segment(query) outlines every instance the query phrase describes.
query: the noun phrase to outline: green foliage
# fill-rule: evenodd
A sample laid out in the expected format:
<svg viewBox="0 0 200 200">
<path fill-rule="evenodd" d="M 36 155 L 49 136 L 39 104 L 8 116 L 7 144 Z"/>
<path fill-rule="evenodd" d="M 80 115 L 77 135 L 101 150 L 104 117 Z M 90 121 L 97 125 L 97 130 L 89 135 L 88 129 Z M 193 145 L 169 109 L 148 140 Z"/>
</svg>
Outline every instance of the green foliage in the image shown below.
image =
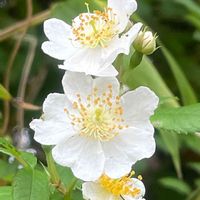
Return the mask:
<svg viewBox="0 0 200 200">
<path fill-rule="evenodd" d="M 174 106 L 178 106 L 178 104 L 173 97 L 174 97 L 173 93 L 170 90 L 154 65 L 151 60 L 146 57 L 144 57 L 143 60 L 139 66 L 133 70 L 129 70 L 125 71 L 123 78 L 123 82 L 131 88 L 132 89 L 141 86 L 141 85 L 149 87 L 160 97 L 171 97 L 170 101 L 166 104 L 169 105 Z"/>
<path fill-rule="evenodd" d="M 199 149 L 200 145 L 200 140 L 199 133 L 195 133 L 197 134 L 192 134 L 186 135 L 182 138 L 183 140 L 183 141 L 185 148 L 190 149 L 194 152 L 198 154 L 200 154 L 200 147 Z"/>
<path fill-rule="evenodd" d="M 50 200 L 63 200 L 63 198 L 64 198 L 62 194 L 57 191 L 56 191 L 50 196 Z"/>
<path fill-rule="evenodd" d="M 9 163 L 7 162 L 9 161 L 0 160 L 0 179 L 6 181 L 10 182 L 14 179 L 13 178 L 15 175 L 18 169 L 18 163 L 15 163 L 15 162 L 11 164 Z"/>
<path fill-rule="evenodd" d="M 164 143 L 167 148 L 168 152 L 170 153 L 176 170 L 177 174 L 177 175 L 180 179 L 182 176 L 182 171 L 181 167 L 180 154 L 179 152 L 180 148 L 180 144 L 178 136 L 176 134 L 162 130 L 161 129 L 160 133 Z"/>
<path fill-rule="evenodd" d="M 4 186 L 6 187 L 0 187 L 0 199 L 5 200 L 13 200 L 12 197 L 12 187 L 8 186 Z"/>
<path fill-rule="evenodd" d="M 11 100 L 12 97 L 10 93 L 4 88 L 2 84 L 0 84 L 0 99 L 7 100 Z"/>
<path fill-rule="evenodd" d="M 200 174 L 200 163 L 198 162 L 191 162 L 193 163 L 188 163 L 188 166 L 199 174 Z"/>
<path fill-rule="evenodd" d="M 0 138 L 0 152 L 1 152 L 10 156 L 12 156 L 16 158 L 24 167 L 33 168 L 35 167 L 37 163 L 37 159 L 33 154 L 25 152 L 21 152 L 19 151 L 5 139 L 4 138 Z"/>
<path fill-rule="evenodd" d="M 35 168 L 35 167 L 37 164 L 37 159 L 32 153 L 24 152 L 20 152 L 22 158 L 31 168 Z"/>
<path fill-rule="evenodd" d="M 31 170 L 23 169 L 19 171 L 16 176 L 13 183 L 13 200 L 49 200 L 49 185 L 48 178 L 46 174 L 40 171 L 36 170 Z"/>
<path fill-rule="evenodd" d="M 194 133 L 200 131 L 200 104 L 196 104 L 192 105 L 178 108 L 166 108 L 158 109 L 155 113 L 153 117 L 151 118 L 152 122 L 156 128 L 179 133 Z"/>
<path fill-rule="evenodd" d="M 85 2 L 83 1 L 79 1 L 69 0 L 60 3 L 56 3 L 56 4 L 52 6 L 51 11 L 51 16 L 54 17 L 61 19 L 68 22 L 70 24 L 72 23 L 72 19 L 73 19 L 78 15 L 83 12 L 87 12 L 87 7 L 86 9 Z M 100 8 L 98 2 L 99 1 L 95 1 L 89 0 L 86 2 L 89 3 L 91 11 L 96 10 L 99 8 Z"/>
<path fill-rule="evenodd" d="M 197 103 L 197 99 L 193 89 L 190 84 L 189 82 L 182 71 L 181 68 L 177 62 L 170 53 L 164 46 L 161 47 L 162 51 L 170 67 L 175 78 L 180 91 L 184 105 L 193 104 L 193 103 Z"/>
<path fill-rule="evenodd" d="M 166 177 L 164 178 L 163 178 L 159 180 L 161 184 L 165 187 L 176 191 L 177 192 L 187 195 L 188 194 L 191 192 L 191 189 L 189 185 L 183 181 L 182 180 L 171 177 Z"/>
<path fill-rule="evenodd" d="M 176 0 L 174 1 L 182 5 L 191 12 L 197 16 L 200 17 L 200 8 L 197 3 L 192 0 L 188 0 L 184 1 L 180 0 Z"/>
</svg>

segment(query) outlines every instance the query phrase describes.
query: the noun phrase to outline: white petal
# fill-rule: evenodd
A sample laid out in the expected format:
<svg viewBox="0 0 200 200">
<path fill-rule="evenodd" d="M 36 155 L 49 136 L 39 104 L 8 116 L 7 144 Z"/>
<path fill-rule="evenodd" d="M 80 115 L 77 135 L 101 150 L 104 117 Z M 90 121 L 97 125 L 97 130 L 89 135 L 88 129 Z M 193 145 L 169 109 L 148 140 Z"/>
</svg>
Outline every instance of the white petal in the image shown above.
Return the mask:
<svg viewBox="0 0 200 200">
<path fill-rule="evenodd" d="M 38 142 L 45 145 L 53 145 L 57 144 L 67 138 L 70 137 L 74 134 L 74 132 L 71 126 L 69 126 L 69 124 L 63 122 L 59 122 L 52 120 L 44 121 L 41 119 L 34 119 L 30 124 L 31 130 L 32 128 L 35 132 L 34 139 Z"/>
<path fill-rule="evenodd" d="M 119 29 L 122 33 L 123 32 L 127 25 L 129 20 L 129 17 L 136 11 L 137 7 L 137 2 L 134 0 L 108 0 L 108 7 L 113 9 L 113 12 L 117 15 L 119 23 Z"/>
<path fill-rule="evenodd" d="M 119 178 L 127 174 L 131 171 L 132 162 L 131 161 L 127 155 L 125 151 L 124 153 L 121 146 L 120 148 L 119 144 L 118 147 L 112 139 L 111 141 L 107 142 L 106 142 L 102 144 L 105 155 L 105 159 L 106 159 L 104 171 L 106 175 L 112 178 Z"/>
<path fill-rule="evenodd" d="M 93 81 L 92 77 L 83 73 L 78 73 L 67 71 L 66 71 L 64 76 L 62 80 L 62 84 L 64 89 L 64 91 L 68 98 L 73 102 L 73 101 L 77 101 L 77 94 L 81 94 L 80 95 L 83 101 L 86 100 L 87 96 L 92 94 L 92 85 Z"/>
<path fill-rule="evenodd" d="M 52 119 L 58 121 L 62 121 L 66 123 L 67 119 L 67 115 L 64 110 L 65 109 L 72 112 L 72 110 L 73 112 L 71 103 L 69 100 L 66 95 L 62 94 L 54 93 L 48 95 L 43 104 L 43 108 L 44 116 L 45 120 L 50 120 Z"/>
<path fill-rule="evenodd" d="M 93 74 L 94 76 L 107 77 L 116 77 L 118 74 L 118 72 L 113 65 L 109 65 L 105 67 Z"/>
<path fill-rule="evenodd" d="M 143 129 L 134 128 L 130 127 L 130 128 L 122 130 L 119 134 L 119 135 L 114 138 L 113 141 L 121 150 L 122 151 L 128 156 L 132 163 L 133 164 L 139 160 L 150 157 L 154 154 L 156 146 L 155 145 L 155 140 L 153 136 L 154 132 L 155 131 L 147 131 Z"/>
<path fill-rule="evenodd" d="M 93 182 L 85 182 L 87 183 L 83 183 L 82 188 L 83 195 L 84 199 L 89 200 L 116 200 L 114 196 L 110 193 L 108 192 L 97 183 Z"/>
<path fill-rule="evenodd" d="M 96 73 L 96 71 L 99 71 L 104 64 L 105 61 L 101 59 L 101 48 L 99 47 L 95 47 L 97 48 L 81 48 L 74 53 L 69 59 L 65 61 L 64 66 L 67 70 L 79 72 L 85 72 L 86 74 L 90 74 L 92 75 Z"/>
<path fill-rule="evenodd" d="M 123 37 L 120 38 L 121 42 L 120 41 L 121 45 L 122 51 L 121 53 L 123 53 L 127 55 L 130 53 L 130 47 L 136 38 L 138 34 L 141 29 L 143 24 L 141 23 L 138 23 L 134 24 L 128 32 L 121 36 Z"/>
<path fill-rule="evenodd" d="M 106 48 L 102 48 L 102 52 L 101 53 L 102 57 L 106 62 L 107 63 L 103 66 L 109 65 L 109 63 L 113 63 L 117 57 L 120 53 L 123 53 L 123 49 L 120 47 L 122 46 L 120 38 L 117 35 L 116 37 L 112 39 L 112 40 Z"/>
<path fill-rule="evenodd" d="M 121 38 L 115 37 L 109 44 L 107 48 L 102 49 L 102 57 L 105 61 L 105 62 L 104 66 L 109 65 L 109 64 L 114 62 L 114 61 L 120 53 L 123 53 L 127 55 L 130 53 L 130 46 L 131 46 L 133 42 L 136 38 L 142 26 L 142 24 L 140 23 L 138 23 L 134 25 L 133 26 L 127 33 L 122 35 Z"/>
<path fill-rule="evenodd" d="M 49 19 L 44 22 L 44 31 L 46 35 L 50 41 L 42 43 L 42 49 L 46 54 L 50 55 L 50 56 L 60 60 L 64 60 L 72 56 L 76 50 L 77 49 L 73 46 L 70 37 L 71 39 L 71 26 L 70 26 L 63 21 L 58 19 L 52 18 L 53 19 Z"/>
<path fill-rule="evenodd" d="M 102 96 L 102 94 L 109 91 L 108 89 L 109 85 L 112 85 L 112 92 L 114 100 L 115 98 L 115 97 L 119 95 L 119 91 L 120 87 L 119 80 L 118 82 L 117 78 L 113 77 L 100 77 L 93 80 L 93 88 L 97 87 L 96 88 L 99 90 L 97 91 L 99 96 Z"/>
<path fill-rule="evenodd" d="M 47 41 L 43 43 L 41 49 L 42 47 L 43 52 L 48 55 L 52 57 L 60 60 L 64 60 L 69 58 L 69 57 L 73 55 L 73 53 L 77 50 L 69 43 L 71 42 L 65 43 L 63 41 L 63 44 L 59 44 L 55 42 L 49 41 Z"/>
<path fill-rule="evenodd" d="M 134 197 L 128 196 L 124 196 L 122 197 L 126 200 L 144 200 L 143 197 L 145 194 L 145 187 L 142 181 L 139 180 L 135 178 L 132 178 L 133 184 L 133 186 L 139 189 L 140 189 L 140 194 L 134 198 Z"/>
<path fill-rule="evenodd" d="M 117 71 L 112 65 L 112 64 L 120 52 L 123 52 L 123 48 L 122 50 L 119 46 L 121 40 L 117 40 L 116 42 L 115 40 L 106 48 L 97 47 L 95 48 L 80 48 L 75 51 L 72 56 L 66 59 L 63 65 L 59 65 L 59 68 L 66 70 L 68 70 L 74 72 L 83 72 L 86 74 L 97 76 L 104 76 L 108 77 L 115 76 L 119 73 Z"/>
<path fill-rule="evenodd" d="M 46 20 L 44 23 L 44 31 L 46 35 L 49 40 L 61 45 L 66 44 L 64 43 L 68 41 L 71 34 L 71 26 L 67 24 L 63 21 L 55 18 L 53 18 Z"/>
<path fill-rule="evenodd" d="M 65 60 L 64 65 L 59 66 L 60 68 L 71 71 L 76 72 L 83 72 L 90 75 L 99 76 L 116 76 L 118 73 L 111 65 L 117 56 L 116 54 L 114 58 L 109 58 L 105 51 L 105 53 L 104 52 L 105 50 L 99 47 L 97 47 L 92 49 L 88 48 L 82 48 L 76 51 L 69 59 Z M 108 53 L 112 53 L 110 49 Z M 105 54 L 106 54 L 107 57 L 105 57 Z"/>
<path fill-rule="evenodd" d="M 78 135 L 75 136 L 70 138 L 66 141 L 61 144 L 59 144 L 52 150 L 52 154 L 55 161 L 59 164 L 65 166 L 71 167 L 72 170 L 75 176 L 85 181 L 94 181 L 96 180 L 102 175 L 104 163 L 105 161 L 103 152 L 101 148 L 101 144 L 98 141 L 92 140 L 89 138 L 82 137 Z"/>
<path fill-rule="evenodd" d="M 155 93 L 148 88 L 146 87 L 140 87 L 136 89 L 136 90 L 128 92 L 122 96 L 121 101 L 122 99 L 122 105 L 124 109 L 124 115 L 123 117 L 128 124 L 133 126 L 141 123 L 148 123 L 145 125 L 149 126 L 149 120 L 150 116 L 154 114 L 154 111 L 157 107 L 159 102 L 159 98 L 155 95 Z"/>
</svg>

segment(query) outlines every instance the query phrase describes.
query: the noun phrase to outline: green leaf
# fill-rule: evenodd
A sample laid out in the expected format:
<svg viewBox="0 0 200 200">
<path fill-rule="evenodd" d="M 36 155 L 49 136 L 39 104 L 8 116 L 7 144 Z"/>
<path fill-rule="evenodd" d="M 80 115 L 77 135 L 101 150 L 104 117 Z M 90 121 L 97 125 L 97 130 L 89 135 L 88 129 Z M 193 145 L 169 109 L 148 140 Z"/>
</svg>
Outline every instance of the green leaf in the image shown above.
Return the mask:
<svg viewBox="0 0 200 200">
<path fill-rule="evenodd" d="M 142 85 L 145 86 L 149 87 L 151 89 L 160 97 L 167 98 L 171 98 L 171 100 L 167 103 L 165 103 L 169 106 L 172 106 L 177 107 L 178 105 L 177 101 L 175 99 L 173 94 L 168 87 L 159 73 L 156 68 L 150 60 L 145 56 L 139 66 L 133 70 L 127 70 L 124 75 L 123 78 L 123 83 L 127 85 L 132 89 L 136 88 Z M 125 66 L 126 66 L 128 62 L 127 60 Z M 127 57 L 128 56 L 124 57 L 127 58 Z"/>
<path fill-rule="evenodd" d="M 179 133 L 192 133 L 199 132 L 200 130 L 200 103 L 196 104 L 178 108 L 162 108 L 158 109 L 152 117 L 151 120 L 153 124 L 156 128 Z"/>
<path fill-rule="evenodd" d="M 2 160 L 0 160 L 0 179 L 11 182 L 17 171 L 18 165 L 19 164 L 15 162 L 11 164 L 6 161 Z"/>
<path fill-rule="evenodd" d="M 47 175 L 37 170 L 31 170 L 23 169 L 19 171 L 16 176 L 13 183 L 13 200 L 49 200 L 49 183 Z"/>
<path fill-rule="evenodd" d="M 200 174 L 200 162 L 191 162 L 193 163 L 188 163 L 188 166 L 195 171 Z"/>
<path fill-rule="evenodd" d="M 27 167 L 34 168 L 37 162 L 36 156 L 35 158 L 34 155 L 26 152 L 21 152 L 16 149 L 11 143 L 4 138 L 1 137 L 0 140 L 0 152 L 1 152 L 10 156 L 11 156 L 15 157 L 18 161 L 19 162 L 25 167 Z"/>
<path fill-rule="evenodd" d="M 37 164 L 37 159 L 32 153 L 24 152 L 19 152 L 21 153 L 21 157 L 28 163 L 31 168 L 34 168 Z"/>
<path fill-rule="evenodd" d="M 200 18 L 200 8 L 199 4 L 196 3 L 192 0 L 184 0 L 186 1 L 180 0 L 176 0 L 174 1 L 182 5 L 192 13 L 193 13 Z"/>
<path fill-rule="evenodd" d="M 72 19 L 73 19 L 81 13 L 87 12 L 87 7 L 85 6 L 85 2 L 83 1 L 68 0 L 68 1 L 56 3 L 51 9 L 51 16 L 54 17 L 61 19 L 68 22 L 70 24 L 72 23 Z M 101 3 L 93 1 L 94 0 L 87 0 L 87 2 L 89 5 L 91 11 L 96 10 L 99 8 Z"/>
<path fill-rule="evenodd" d="M 50 197 L 50 200 L 63 200 L 64 198 L 62 194 L 56 190 L 55 191 Z"/>
<path fill-rule="evenodd" d="M 190 134 L 186 135 L 183 135 L 182 138 L 184 142 L 185 146 L 185 148 L 188 148 L 195 152 L 195 153 L 200 154 L 200 147 L 199 149 L 200 145 L 200 137 L 198 135 L 194 134 Z"/>
<path fill-rule="evenodd" d="M 12 97 L 10 93 L 4 88 L 2 84 L 0 84 L 0 99 L 7 100 L 11 100 Z"/>
<path fill-rule="evenodd" d="M 74 190 L 72 193 L 72 200 L 84 200 L 83 197 L 82 192 L 79 190 Z"/>
<path fill-rule="evenodd" d="M 0 187 L 0 199 L 3 200 L 13 200 L 12 197 L 12 187 L 8 186 L 4 186 L 6 187 Z"/>
<path fill-rule="evenodd" d="M 198 29 L 200 30 L 200 22 L 199 17 L 197 17 L 193 14 L 189 14 L 185 16 L 186 20 L 187 20 L 192 24 Z"/>
<path fill-rule="evenodd" d="M 63 182 L 65 186 L 70 185 L 74 178 L 74 176 L 70 168 L 64 167 L 56 164 L 56 168 L 58 172 L 59 176 L 61 178 L 62 184 Z"/>
<path fill-rule="evenodd" d="M 171 177 L 166 177 L 159 180 L 159 181 L 163 186 L 167 188 L 175 191 L 180 193 L 184 195 L 188 195 L 191 191 L 191 189 L 189 185 L 187 183 L 182 180 Z"/>
<path fill-rule="evenodd" d="M 182 173 L 181 166 L 180 155 L 179 151 L 180 147 L 178 135 L 175 134 L 171 132 L 167 132 L 163 130 L 161 130 L 160 133 L 162 138 L 164 142 L 166 147 L 167 147 L 168 151 L 170 154 L 172 158 L 172 160 L 174 164 L 175 169 L 179 178 L 182 178 Z"/>
<path fill-rule="evenodd" d="M 11 144 L 10 143 L 9 141 L 2 137 L 0 137 L 0 152 L 1 152 L 10 156 L 12 156 L 16 157 L 20 156 L 20 154 L 15 147 Z"/>
<path fill-rule="evenodd" d="M 197 103 L 197 99 L 194 91 L 189 82 L 182 71 L 181 68 L 175 59 L 167 49 L 162 45 L 162 51 L 168 63 L 173 74 L 175 78 L 179 89 L 181 94 L 184 105 L 188 105 L 190 104 Z"/>
</svg>

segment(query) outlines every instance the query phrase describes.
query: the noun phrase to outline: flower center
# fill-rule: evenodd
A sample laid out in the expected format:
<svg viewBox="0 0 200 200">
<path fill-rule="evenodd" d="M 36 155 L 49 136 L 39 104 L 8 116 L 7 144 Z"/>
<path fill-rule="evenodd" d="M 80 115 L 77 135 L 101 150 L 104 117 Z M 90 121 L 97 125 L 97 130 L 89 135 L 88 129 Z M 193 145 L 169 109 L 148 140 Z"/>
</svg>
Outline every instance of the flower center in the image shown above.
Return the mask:
<svg viewBox="0 0 200 200">
<path fill-rule="evenodd" d="M 98 88 L 94 88 L 91 95 L 88 95 L 87 98 L 83 101 L 80 94 L 77 94 L 77 101 L 73 101 L 73 108 L 76 114 L 70 114 L 65 108 L 65 112 L 69 115 L 68 116 L 71 120 L 71 124 L 80 131 L 80 135 L 88 137 L 102 141 L 106 141 L 110 140 L 120 133 L 118 132 L 123 129 L 128 128 L 128 126 L 124 124 L 124 121 L 122 117 L 123 113 L 123 109 L 120 103 L 120 96 L 113 97 L 112 85 L 108 85 L 106 92 L 100 94 Z"/>
<path fill-rule="evenodd" d="M 135 187 L 134 183 L 131 177 L 132 176 L 136 173 L 134 171 L 130 173 L 130 175 L 122 177 L 123 178 L 117 179 L 112 179 L 105 175 L 102 175 L 100 179 L 99 180 L 100 185 L 109 192 L 113 194 L 115 196 L 122 196 L 126 195 L 134 197 L 138 197 L 140 195 L 141 191 L 139 188 Z"/>
<path fill-rule="evenodd" d="M 116 17 L 117 16 L 113 13 L 111 8 L 107 8 L 104 12 L 99 11 L 95 11 L 92 13 L 88 13 L 80 14 L 77 19 L 73 21 L 72 25 L 73 27 L 72 31 L 74 36 L 75 36 L 75 41 L 78 41 L 80 44 L 85 45 L 88 47 L 93 48 L 97 47 L 98 45 L 102 47 L 107 47 L 108 44 L 118 32 L 116 28 L 117 22 Z"/>
</svg>

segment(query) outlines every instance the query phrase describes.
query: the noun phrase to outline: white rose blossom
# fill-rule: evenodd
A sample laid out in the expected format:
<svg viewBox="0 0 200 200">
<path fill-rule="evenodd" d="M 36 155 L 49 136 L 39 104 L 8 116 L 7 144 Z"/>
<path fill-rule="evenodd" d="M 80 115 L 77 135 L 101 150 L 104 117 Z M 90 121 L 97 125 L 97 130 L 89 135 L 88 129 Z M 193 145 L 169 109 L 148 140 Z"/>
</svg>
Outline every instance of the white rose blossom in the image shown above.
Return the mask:
<svg viewBox="0 0 200 200">
<path fill-rule="evenodd" d="M 132 165 L 137 161 L 142 159 L 151 157 L 155 151 L 154 129 L 149 119 L 158 105 L 159 99 L 151 90 L 146 87 L 140 87 L 133 91 L 127 92 L 123 96 L 119 97 L 119 82 L 115 77 L 93 78 L 83 73 L 78 73 L 67 71 L 64 76 L 62 82 L 64 90 L 64 94 L 53 93 L 48 95 L 43 105 L 43 115 L 41 119 L 36 119 L 31 122 L 30 126 L 35 132 L 34 139 L 44 145 L 55 145 L 52 151 L 53 158 L 59 164 L 71 168 L 75 176 L 86 181 L 92 181 L 96 180 L 104 173 L 112 178 L 118 178 L 130 172 Z"/>
<path fill-rule="evenodd" d="M 117 179 L 112 179 L 107 176 L 103 175 L 98 181 L 92 182 L 87 182 L 83 183 L 82 188 L 83 195 L 84 199 L 89 200 L 146 200 L 143 198 L 145 194 L 145 189 L 144 185 L 141 180 L 134 178 L 129 177 L 131 176 L 125 176 L 121 178 Z"/>
<path fill-rule="evenodd" d="M 64 64 L 58 67 L 70 71 L 83 72 L 87 74 L 98 76 L 116 76 L 118 73 L 112 64 L 116 58 L 120 53 L 129 54 L 131 44 L 132 44 L 141 28 L 143 24 L 137 23 L 132 26 L 128 32 L 123 33 L 128 24 L 130 15 L 137 9 L 137 4 L 135 0 L 108 0 L 108 7 L 103 11 L 95 11 L 92 13 L 82 13 L 72 21 L 72 26 L 67 24 L 63 21 L 55 18 L 49 19 L 44 22 L 44 31 L 49 41 L 44 42 L 42 45 L 42 50 L 50 56 L 60 60 L 64 60 Z"/>
</svg>

